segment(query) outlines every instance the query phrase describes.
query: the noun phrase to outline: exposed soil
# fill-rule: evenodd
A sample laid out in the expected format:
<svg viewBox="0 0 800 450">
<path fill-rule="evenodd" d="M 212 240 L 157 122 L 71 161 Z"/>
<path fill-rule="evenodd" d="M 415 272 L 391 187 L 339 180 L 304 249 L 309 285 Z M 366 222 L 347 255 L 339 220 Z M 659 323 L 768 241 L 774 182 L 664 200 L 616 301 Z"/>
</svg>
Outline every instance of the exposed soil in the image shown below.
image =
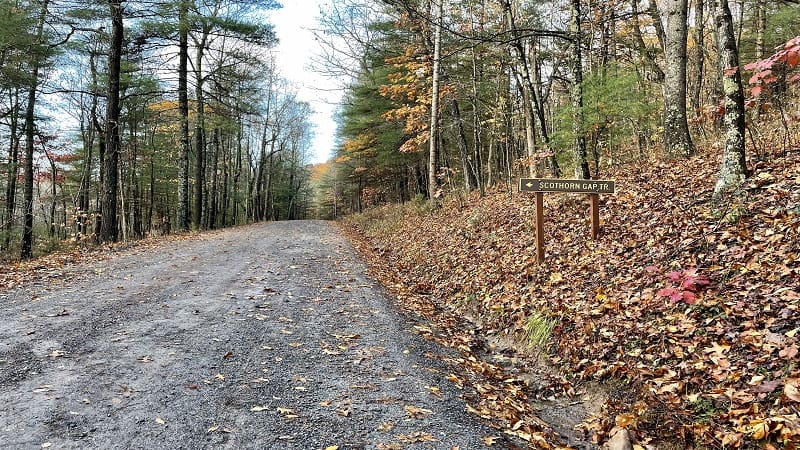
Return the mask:
<svg viewBox="0 0 800 450">
<path fill-rule="evenodd" d="M 411 322 L 396 312 L 378 284 L 366 277 L 364 264 L 337 230 L 324 222 L 286 222 L 263 224 L 204 234 L 193 239 L 125 249 L 104 261 L 72 265 L 54 276 L 37 278 L 9 289 L 0 287 L 0 404 L 0 440 L 5 448 L 139 448 L 158 449 L 193 448 L 360 449 L 425 448 L 484 448 L 483 438 L 495 436 L 499 448 L 519 445 L 467 412 L 458 387 L 446 380 L 450 369 L 436 356 L 450 351 L 409 332 Z"/>
</svg>

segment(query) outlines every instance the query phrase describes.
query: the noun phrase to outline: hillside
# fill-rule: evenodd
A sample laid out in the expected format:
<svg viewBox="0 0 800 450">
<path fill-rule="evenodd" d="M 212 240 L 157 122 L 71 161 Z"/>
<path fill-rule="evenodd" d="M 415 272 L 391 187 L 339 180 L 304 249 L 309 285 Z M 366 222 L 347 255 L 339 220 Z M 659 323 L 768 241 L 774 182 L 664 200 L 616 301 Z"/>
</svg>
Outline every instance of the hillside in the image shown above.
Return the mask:
<svg viewBox="0 0 800 450">
<path fill-rule="evenodd" d="M 692 158 L 619 166 L 602 175 L 617 182 L 616 194 L 601 196 L 602 235 L 598 241 L 588 240 L 587 200 L 576 194 L 545 194 L 546 263 L 535 263 L 532 195 L 503 192 L 449 198 L 434 212 L 421 203 L 380 207 L 344 222 L 372 262 L 374 274 L 387 283 L 402 302 L 433 321 L 433 327 L 422 332 L 461 350 L 467 373 L 480 374 L 472 412 L 492 418 L 509 433 L 524 436 L 537 447 L 548 448 L 548 430 L 538 423 L 529 400 L 551 396 L 575 396 L 598 383 L 612 393 L 599 412 L 579 425 L 596 443 L 605 442 L 615 425 L 628 429 L 636 445 L 648 448 L 796 448 L 800 442 L 800 369 L 798 362 L 800 291 L 800 150 L 749 161 L 753 173 L 740 192 L 718 204 L 710 199 L 719 163 L 717 154 L 701 154 Z M 509 337 L 518 343 L 516 357 L 536 360 L 559 369 L 548 386 L 521 383 L 498 364 L 483 361 L 478 354 L 481 341 Z M 532 347 L 522 344 L 543 336 L 546 340 Z"/>
</svg>

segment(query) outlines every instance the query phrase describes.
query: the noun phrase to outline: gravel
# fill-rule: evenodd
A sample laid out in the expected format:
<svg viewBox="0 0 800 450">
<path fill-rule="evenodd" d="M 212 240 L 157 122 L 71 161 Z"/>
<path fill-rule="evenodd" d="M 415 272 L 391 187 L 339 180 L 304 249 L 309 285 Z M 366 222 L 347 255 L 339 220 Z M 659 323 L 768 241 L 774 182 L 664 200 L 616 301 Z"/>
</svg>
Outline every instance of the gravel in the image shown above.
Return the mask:
<svg viewBox="0 0 800 450">
<path fill-rule="evenodd" d="M 514 445 L 499 432 L 480 423 L 466 408 L 455 385 L 446 380 L 449 371 L 435 355 L 449 352 L 411 332 L 412 324 L 397 312 L 378 284 L 367 277 L 364 263 L 334 227 L 318 220 L 260 224 L 202 234 L 188 240 L 133 246 L 102 262 L 85 261 L 50 277 L 36 279 L 0 293 L 3 307 L 0 333 L 0 440 L 4 448 L 101 449 L 118 448 L 173 449 L 177 448 L 340 449 L 484 449 L 483 437 L 498 436 L 496 448 Z"/>
</svg>

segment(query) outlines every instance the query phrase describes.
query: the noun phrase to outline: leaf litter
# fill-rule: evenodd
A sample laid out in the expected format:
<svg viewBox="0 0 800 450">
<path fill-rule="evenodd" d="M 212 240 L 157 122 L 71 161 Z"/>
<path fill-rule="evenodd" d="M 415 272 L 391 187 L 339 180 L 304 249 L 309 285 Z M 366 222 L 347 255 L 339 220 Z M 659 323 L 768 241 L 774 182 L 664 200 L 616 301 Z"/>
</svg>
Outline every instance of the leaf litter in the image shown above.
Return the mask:
<svg viewBox="0 0 800 450">
<path fill-rule="evenodd" d="M 800 406 L 798 352 L 800 324 L 800 152 L 794 150 L 752 163 L 752 176 L 734 193 L 719 203 L 711 199 L 719 158 L 703 154 L 677 162 L 662 161 L 613 168 L 602 177 L 617 180 L 618 193 L 601 197 L 602 236 L 596 241 L 589 240 L 586 201 L 579 195 L 545 195 L 545 264 L 535 263 L 533 198 L 495 190 L 481 199 L 475 194 L 449 197 L 438 210 L 431 211 L 412 205 L 380 207 L 346 221 L 342 226 L 370 262 L 373 275 L 387 285 L 403 307 L 431 322 L 417 327 L 417 333 L 459 350 L 461 357 L 451 360 L 462 369 L 447 377 L 458 386 L 473 387 L 475 394 L 466 393 L 470 411 L 542 448 L 558 445 L 532 405 L 535 400 L 558 397 L 577 399 L 590 383 L 599 382 L 611 391 L 597 412 L 579 425 L 597 443 L 606 441 L 618 421 L 628 428 L 636 444 L 644 448 L 668 441 L 681 446 L 705 445 L 714 448 L 743 448 L 755 445 L 794 448 L 800 440 Z M 541 371 L 527 381 L 511 381 L 518 366 L 483 359 L 497 339 L 515 341 L 516 357 L 524 361 L 538 361 L 557 370 Z M 524 350 L 525 327 L 536 313 L 554 321 L 551 335 L 542 348 Z"/>
</svg>

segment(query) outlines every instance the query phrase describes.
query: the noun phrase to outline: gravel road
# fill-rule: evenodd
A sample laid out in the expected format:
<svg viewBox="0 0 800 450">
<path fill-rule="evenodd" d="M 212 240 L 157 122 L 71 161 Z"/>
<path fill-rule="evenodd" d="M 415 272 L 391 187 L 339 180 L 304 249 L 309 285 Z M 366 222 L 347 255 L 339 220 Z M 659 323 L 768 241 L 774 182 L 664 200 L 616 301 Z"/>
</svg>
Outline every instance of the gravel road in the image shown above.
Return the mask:
<svg viewBox="0 0 800 450">
<path fill-rule="evenodd" d="M 499 432 L 481 425 L 466 409 L 440 360 L 425 355 L 448 352 L 410 332 L 412 325 L 394 310 L 379 286 L 365 275 L 365 265 L 335 228 L 319 220 L 261 224 L 204 234 L 188 240 L 135 247 L 120 251 L 107 261 L 79 263 L 54 276 L 0 291 L 0 405 L 0 444 L 3 448 L 38 449 L 134 448 L 161 449 L 237 448 L 280 449 L 420 449 L 485 448 L 482 438 L 497 436 L 496 449 L 510 445 Z"/>
</svg>

